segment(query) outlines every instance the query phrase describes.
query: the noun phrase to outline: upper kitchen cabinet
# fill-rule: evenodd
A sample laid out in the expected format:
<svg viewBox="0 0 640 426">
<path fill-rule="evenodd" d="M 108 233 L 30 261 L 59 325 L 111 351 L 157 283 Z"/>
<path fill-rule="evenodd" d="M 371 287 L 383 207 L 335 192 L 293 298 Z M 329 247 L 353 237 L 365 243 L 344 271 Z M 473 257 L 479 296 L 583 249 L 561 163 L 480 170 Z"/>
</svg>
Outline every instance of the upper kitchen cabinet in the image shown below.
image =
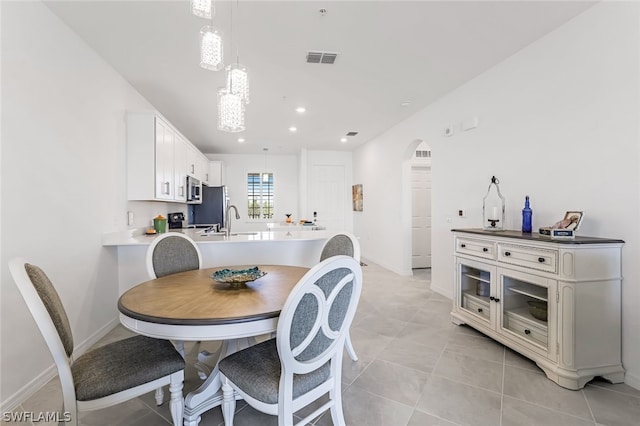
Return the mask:
<svg viewBox="0 0 640 426">
<path fill-rule="evenodd" d="M 179 134 L 176 133 L 174 143 L 174 172 L 175 192 L 174 201 L 186 202 L 187 195 L 186 180 L 188 168 L 188 151 L 190 150 L 191 144 Z"/>
<path fill-rule="evenodd" d="M 188 165 L 188 150 L 192 145 L 174 128 L 165 120 L 156 114 L 148 112 L 128 112 L 127 117 L 127 192 L 129 200 L 148 200 L 182 202 L 186 202 L 186 177 Z"/>
<path fill-rule="evenodd" d="M 223 186 L 222 166 L 222 162 L 218 160 L 213 160 L 208 162 L 208 167 L 209 165 L 206 184 L 209 186 Z"/>
<path fill-rule="evenodd" d="M 187 171 L 190 176 L 194 177 L 199 180 L 204 184 L 211 186 L 210 179 L 210 170 L 209 161 L 207 157 L 203 154 L 194 146 L 188 151 L 188 169 Z"/>
<path fill-rule="evenodd" d="M 200 155 L 202 155 L 196 147 L 191 144 L 187 152 L 187 172 L 189 176 L 199 179 L 202 173 L 198 173 L 199 165 L 199 159 Z"/>
</svg>

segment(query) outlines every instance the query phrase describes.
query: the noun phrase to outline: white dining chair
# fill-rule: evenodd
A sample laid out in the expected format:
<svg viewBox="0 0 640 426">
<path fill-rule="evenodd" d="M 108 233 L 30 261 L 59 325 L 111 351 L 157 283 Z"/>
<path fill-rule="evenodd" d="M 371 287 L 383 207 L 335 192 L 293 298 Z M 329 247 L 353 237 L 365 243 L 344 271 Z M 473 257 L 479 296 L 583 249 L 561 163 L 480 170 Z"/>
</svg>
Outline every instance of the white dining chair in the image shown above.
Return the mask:
<svg viewBox="0 0 640 426">
<path fill-rule="evenodd" d="M 146 254 L 146 268 L 150 279 L 154 279 L 176 273 L 202 268 L 202 256 L 199 248 L 193 239 L 180 232 L 169 232 L 161 234 L 155 238 L 148 248 Z M 194 365 L 198 372 L 199 377 L 203 380 L 210 374 L 212 369 L 209 364 L 218 357 L 218 353 L 213 354 L 206 351 L 199 351 L 201 341 L 196 343 L 195 349 L 198 353 L 198 360 Z M 186 357 L 184 345 L 184 341 L 174 341 L 176 347 L 183 357 Z"/>
<path fill-rule="evenodd" d="M 202 268 L 202 255 L 197 245 L 191 238 L 184 234 L 179 232 L 170 232 L 161 234 L 154 239 L 148 248 L 146 254 L 146 268 L 150 279 L 153 279 L 180 272 L 198 269 Z"/>
<path fill-rule="evenodd" d="M 330 257 L 338 255 L 345 255 L 353 257 L 356 261 L 360 262 L 360 247 L 358 239 L 353 234 L 346 232 L 342 232 L 336 234 L 329 238 L 323 247 L 320 258 L 320 262 Z M 345 346 L 350 358 L 354 361 L 358 361 L 358 358 L 352 343 L 350 333 L 348 333 L 347 336 Z"/>
<path fill-rule="evenodd" d="M 158 406 L 163 403 L 163 392 L 157 390 L 169 384 L 170 398 L 170 410 L 174 426 L 183 424 L 184 397 L 182 393 L 184 377 L 184 360 L 170 342 L 139 335 L 102 346 L 73 359 L 74 344 L 70 325 L 63 305 L 53 285 L 43 270 L 21 258 L 14 258 L 9 263 L 10 272 L 54 359 L 62 388 L 64 411 L 70 413 L 69 421 L 65 423 L 74 426 L 78 424 L 78 412 L 106 408 L 156 390 L 156 399 Z"/>
<path fill-rule="evenodd" d="M 330 399 L 298 423 L 303 426 L 329 409 L 333 424 L 339 426 L 345 425 L 342 407 L 341 387 L 342 359 L 347 332 L 353 319 L 362 288 L 362 270 L 358 261 L 348 256 L 334 256 L 316 265 L 303 276 L 288 297 L 280 314 L 276 337 L 227 356 L 218 363 L 223 392 L 223 414 L 226 426 L 232 426 L 236 403 L 236 394 L 257 410 L 278 417 L 278 426 L 293 426 L 293 414 L 327 394 Z"/>
</svg>

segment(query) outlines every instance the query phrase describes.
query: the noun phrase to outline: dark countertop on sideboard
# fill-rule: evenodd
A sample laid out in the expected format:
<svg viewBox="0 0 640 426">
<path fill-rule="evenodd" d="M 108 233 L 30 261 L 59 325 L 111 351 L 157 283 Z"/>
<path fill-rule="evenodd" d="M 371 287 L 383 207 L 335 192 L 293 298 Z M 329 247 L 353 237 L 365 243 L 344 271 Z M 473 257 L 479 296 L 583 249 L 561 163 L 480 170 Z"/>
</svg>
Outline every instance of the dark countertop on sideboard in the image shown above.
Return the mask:
<svg viewBox="0 0 640 426">
<path fill-rule="evenodd" d="M 553 239 L 549 236 L 536 233 L 524 233 L 520 231 L 513 230 L 495 231 L 490 231 L 477 228 L 470 228 L 468 229 L 452 229 L 451 232 L 456 232 L 488 236 L 509 238 L 533 241 L 548 242 L 559 244 L 595 244 L 618 243 L 624 243 L 624 241 L 619 239 L 604 238 L 581 236 L 577 236 L 573 239 Z"/>
</svg>

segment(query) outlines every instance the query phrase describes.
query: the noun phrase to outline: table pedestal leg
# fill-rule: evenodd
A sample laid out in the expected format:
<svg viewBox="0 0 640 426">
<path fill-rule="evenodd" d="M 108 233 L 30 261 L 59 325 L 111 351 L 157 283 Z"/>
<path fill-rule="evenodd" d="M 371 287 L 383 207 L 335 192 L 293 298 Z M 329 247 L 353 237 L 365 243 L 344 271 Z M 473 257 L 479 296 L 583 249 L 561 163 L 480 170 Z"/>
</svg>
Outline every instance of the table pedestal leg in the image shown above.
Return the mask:
<svg viewBox="0 0 640 426">
<path fill-rule="evenodd" d="M 221 382 L 217 362 L 211 373 L 198 389 L 188 394 L 185 399 L 184 416 L 184 426 L 197 426 L 201 419 L 201 414 L 213 408 L 222 404 Z M 220 355 L 218 361 L 231 354 L 255 344 L 255 338 L 246 338 L 223 341 L 220 351 Z"/>
</svg>

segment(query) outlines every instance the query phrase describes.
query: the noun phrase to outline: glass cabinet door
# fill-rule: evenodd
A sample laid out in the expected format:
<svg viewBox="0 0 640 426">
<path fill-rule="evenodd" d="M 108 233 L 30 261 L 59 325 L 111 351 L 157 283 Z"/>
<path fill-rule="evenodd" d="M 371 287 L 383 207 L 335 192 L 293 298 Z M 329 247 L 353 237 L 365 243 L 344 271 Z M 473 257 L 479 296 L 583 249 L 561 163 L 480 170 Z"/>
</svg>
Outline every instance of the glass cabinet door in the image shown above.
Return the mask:
<svg viewBox="0 0 640 426">
<path fill-rule="evenodd" d="M 553 327 L 549 327 L 549 321 L 555 313 L 556 300 L 555 287 L 555 281 L 536 276 L 503 269 L 498 270 L 502 291 L 500 305 L 500 332 L 508 337 L 527 342 L 531 349 L 546 356 L 555 351 L 555 345 L 550 344 L 556 340 Z"/>
<path fill-rule="evenodd" d="M 459 292 L 457 302 L 459 309 L 467 312 L 473 314 L 476 320 L 485 322 L 490 326 L 491 320 L 491 311 L 490 298 L 492 290 L 492 268 L 486 265 L 466 260 L 462 260 L 458 262 L 458 268 Z"/>
</svg>

